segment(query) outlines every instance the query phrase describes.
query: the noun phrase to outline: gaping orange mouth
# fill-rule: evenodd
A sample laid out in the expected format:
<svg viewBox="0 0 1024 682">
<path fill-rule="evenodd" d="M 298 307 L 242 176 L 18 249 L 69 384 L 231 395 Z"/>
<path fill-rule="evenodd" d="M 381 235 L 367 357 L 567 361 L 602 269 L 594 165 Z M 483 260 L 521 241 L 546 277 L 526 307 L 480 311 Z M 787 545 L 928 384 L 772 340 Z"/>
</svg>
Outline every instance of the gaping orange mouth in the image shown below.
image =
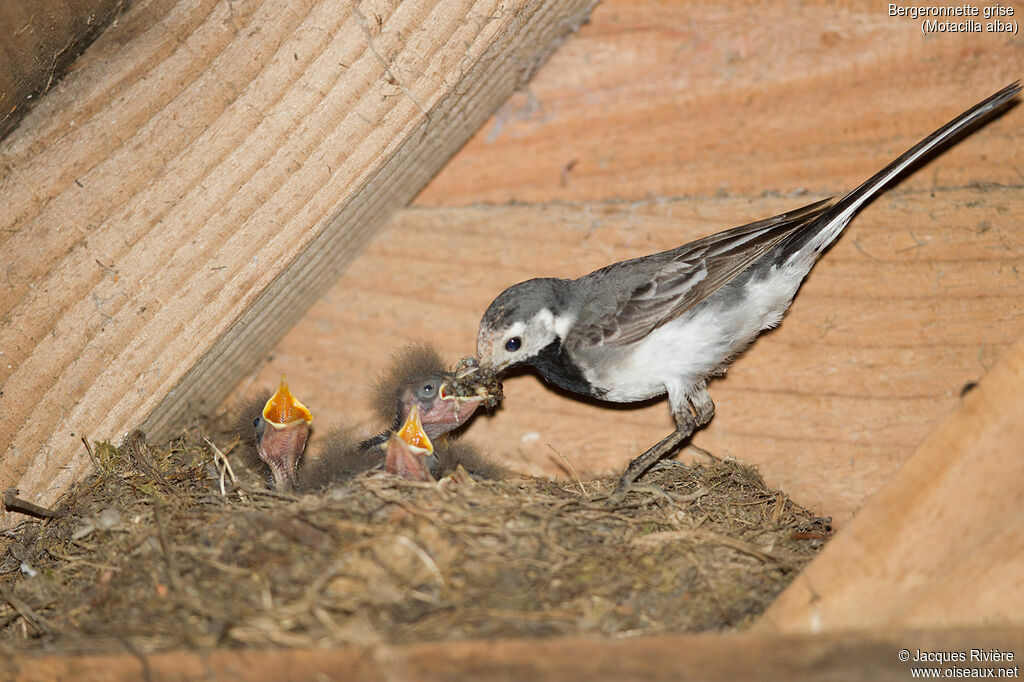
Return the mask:
<svg viewBox="0 0 1024 682">
<path fill-rule="evenodd" d="M 310 425 L 313 418 L 310 410 L 297 399 L 291 392 L 287 383 L 286 377 L 283 373 L 276 392 L 265 404 L 262 414 L 267 423 L 275 428 L 281 428 L 302 421 Z"/>
</svg>

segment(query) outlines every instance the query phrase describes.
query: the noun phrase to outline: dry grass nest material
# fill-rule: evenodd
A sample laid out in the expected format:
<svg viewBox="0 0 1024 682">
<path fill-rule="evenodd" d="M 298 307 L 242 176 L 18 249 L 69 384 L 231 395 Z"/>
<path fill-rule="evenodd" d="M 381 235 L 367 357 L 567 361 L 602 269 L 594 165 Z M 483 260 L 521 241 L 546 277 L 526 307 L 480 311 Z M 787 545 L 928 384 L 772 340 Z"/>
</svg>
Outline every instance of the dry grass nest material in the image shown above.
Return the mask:
<svg viewBox="0 0 1024 682">
<path fill-rule="evenodd" d="M 160 449 L 135 441 L 122 448 L 98 443 L 94 459 L 101 470 L 75 486 L 57 508 L 62 518 L 27 521 L 0 535 L 0 651 L 30 647 L 67 652 L 151 651 L 185 647 L 358 645 L 485 637 L 535 637 L 587 632 L 613 636 L 724 629 L 749 624 L 819 550 L 830 533 L 827 522 L 766 487 L 755 469 L 731 461 L 704 466 L 660 465 L 617 507 L 592 499 L 613 489 L 614 478 L 561 483 L 529 478 L 449 487 L 406 481 L 384 473 L 364 474 L 321 495 L 283 495 L 252 485 L 222 485 L 213 448 L 196 437 L 186 437 Z"/>
</svg>

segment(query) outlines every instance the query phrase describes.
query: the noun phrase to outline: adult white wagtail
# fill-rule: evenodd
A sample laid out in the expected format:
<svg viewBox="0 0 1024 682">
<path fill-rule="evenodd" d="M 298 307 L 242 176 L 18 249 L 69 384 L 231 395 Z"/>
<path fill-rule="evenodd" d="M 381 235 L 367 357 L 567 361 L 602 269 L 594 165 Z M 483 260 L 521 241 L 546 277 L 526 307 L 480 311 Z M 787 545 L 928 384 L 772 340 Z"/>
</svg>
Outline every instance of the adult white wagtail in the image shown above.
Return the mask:
<svg viewBox="0 0 1024 682">
<path fill-rule="evenodd" d="M 568 391 L 605 401 L 630 403 L 667 394 L 677 430 L 629 463 L 611 498 L 620 500 L 639 476 L 658 460 L 676 450 L 696 429 L 713 417 L 715 406 L 706 389 L 709 378 L 719 375 L 762 331 L 778 324 L 817 258 L 839 235 L 862 206 L 909 167 L 1013 98 L 1021 89 L 1018 81 L 983 101 L 937 130 L 835 204 L 828 199 L 775 217 L 727 230 L 664 252 L 615 263 L 574 280 L 550 278 L 531 279 L 506 289 L 492 302 L 482 317 L 476 342 L 484 379 L 519 364 L 533 366 L 546 380 Z"/>
</svg>

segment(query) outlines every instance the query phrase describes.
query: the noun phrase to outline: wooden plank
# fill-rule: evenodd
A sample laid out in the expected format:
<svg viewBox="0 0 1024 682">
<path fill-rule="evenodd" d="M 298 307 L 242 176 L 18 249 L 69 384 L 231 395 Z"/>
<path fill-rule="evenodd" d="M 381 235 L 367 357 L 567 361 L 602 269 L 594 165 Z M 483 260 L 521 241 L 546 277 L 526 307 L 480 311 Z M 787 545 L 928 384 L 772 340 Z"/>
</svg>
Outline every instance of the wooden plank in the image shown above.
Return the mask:
<svg viewBox="0 0 1024 682">
<path fill-rule="evenodd" d="M 140 424 L 155 437 L 165 436 L 190 411 L 217 404 L 339 274 L 390 212 L 406 203 L 510 92 L 525 80 L 563 36 L 585 19 L 592 0 L 561 0 L 549 3 L 416 0 L 407 2 L 153 0 L 137 2 L 87 53 L 80 65 L 2 145 L 0 240 L 5 270 L 0 282 L 0 489 L 13 485 L 46 505 L 89 466 L 79 436 L 115 437 Z"/>
<path fill-rule="evenodd" d="M 1002 624 L 1024 625 L 1024 459 L 1024 335 L 965 397 L 955 412 L 944 421 L 838 537 L 792 583 L 757 624 L 762 631 L 818 632 L 865 628 L 965 627 Z"/>
<path fill-rule="evenodd" d="M 57 680 L 83 682 L 146 679 L 150 680 L 235 679 L 259 680 L 310 679 L 408 680 L 412 681 L 513 679 L 547 681 L 575 679 L 602 680 L 784 680 L 794 682 L 817 680 L 909 680 L 913 663 L 900 661 L 899 651 L 962 652 L 969 658 L 972 648 L 992 656 L 992 650 L 1015 655 L 1012 661 L 961 662 L 923 667 L 983 673 L 987 668 L 1009 670 L 1008 677 L 1018 677 L 1024 630 L 990 628 L 941 631 L 890 630 L 831 635 L 709 634 L 611 639 L 593 637 L 437 642 L 397 646 L 375 646 L 309 650 L 218 650 L 210 652 L 131 653 L 87 656 L 38 656 L 19 654 L 0 662 L 0 673 L 10 682 L 39 682 Z"/>
<path fill-rule="evenodd" d="M 719 408 L 710 426 L 696 436 L 695 443 L 716 453 L 756 463 L 772 484 L 781 486 L 798 501 L 844 522 L 903 462 L 958 402 L 961 387 L 979 377 L 1024 330 L 1024 236 L 1014 225 L 1024 214 L 1024 195 L 1019 190 L 937 189 L 929 193 L 900 187 L 867 208 L 809 278 L 781 327 L 759 340 L 710 391 Z M 389 351 L 410 339 L 429 339 L 454 359 L 473 350 L 479 316 L 494 295 L 510 284 L 533 275 L 577 275 L 607 262 L 662 249 L 721 228 L 793 208 L 815 197 L 754 199 L 719 198 L 649 202 L 406 210 L 401 212 L 330 291 L 279 345 L 267 365 L 239 389 L 271 385 L 283 370 L 321 427 L 341 419 L 370 432 L 377 428 L 367 405 L 373 371 L 387 362 Z M 551 448 L 563 454 L 584 475 L 614 472 L 669 430 L 671 422 L 664 401 L 633 409 L 611 409 L 555 393 L 528 373 L 505 380 L 506 405 L 492 417 L 477 417 L 466 434 L 521 471 L 535 475 L 568 474 Z M 544 263 L 537 263 L 537 248 L 548 254 Z"/>
<path fill-rule="evenodd" d="M 36 0 L 30 3 L 6 2 L 0 4 L 0 139 L 6 136 L 45 92 L 57 82 L 85 48 L 117 15 L 127 5 L 127 0 Z"/>
<path fill-rule="evenodd" d="M 510 99 L 416 200 L 419 205 L 448 206 L 485 202 L 632 200 L 685 196 L 786 194 L 802 188 L 819 196 L 845 192 L 880 168 L 879 160 L 894 158 L 947 118 L 1024 75 L 1024 46 L 1012 33 L 953 33 L 922 35 L 921 20 L 888 16 L 888 3 L 831 2 L 827 0 L 683 3 L 608 0 L 596 9 L 590 25 L 564 46 L 527 89 Z M 950 149 L 945 163 L 930 165 L 904 182 L 906 187 L 924 188 L 992 182 L 1019 185 L 1019 175 L 1005 172 L 1019 166 L 1020 114 L 990 129 L 986 140 Z"/>
</svg>

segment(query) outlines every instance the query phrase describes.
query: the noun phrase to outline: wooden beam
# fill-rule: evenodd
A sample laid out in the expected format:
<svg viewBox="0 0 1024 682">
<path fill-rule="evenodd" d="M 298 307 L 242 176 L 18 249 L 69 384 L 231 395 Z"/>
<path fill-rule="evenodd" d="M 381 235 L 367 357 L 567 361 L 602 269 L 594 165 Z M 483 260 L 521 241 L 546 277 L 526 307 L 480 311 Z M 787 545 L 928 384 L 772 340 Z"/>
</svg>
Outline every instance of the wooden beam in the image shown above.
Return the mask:
<svg viewBox="0 0 1024 682">
<path fill-rule="evenodd" d="M 1024 74 L 1024 47 L 1012 34 L 992 32 L 921 34 L 921 20 L 888 16 L 886 4 L 804 1 L 797 3 L 731 0 L 709 3 L 607 0 L 598 7 L 589 26 L 564 46 L 530 86 L 510 99 L 416 200 L 419 206 L 452 206 L 479 203 L 632 200 L 678 197 L 787 195 L 800 190 L 827 195 L 847 191 L 879 169 L 879 158 L 895 158 L 940 123 Z M 931 166 L 902 183 L 906 188 L 958 187 L 970 183 L 1019 183 L 1019 177 L 1005 172 L 1018 164 L 1021 127 L 1019 113 L 985 141 L 949 149 L 945 164 Z"/>
<path fill-rule="evenodd" d="M 817 633 L 857 629 L 934 627 L 951 628 L 1024 623 L 1024 453 L 1024 335 L 962 400 L 957 410 L 943 422 L 837 538 L 794 581 L 758 622 L 760 631 Z"/>
<path fill-rule="evenodd" d="M 6 136 L 43 94 L 59 81 L 72 63 L 95 37 L 112 21 L 128 0 L 37 0 L 30 3 L 6 2 L 0 3 L 0 139 Z"/>
<path fill-rule="evenodd" d="M 494 109 L 532 74 L 563 36 L 584 21 L 594 0 L 560 0 L 546 3 L 415 0 L 406 2 L 141 0 L 87 51 L 78 67 L 2 144 L 0 238 L 5 270 L 0 282 L 0 489 L 14 486 L 46 505 L 89 467 L 79 437 L 114 438 L 140 424 L 155 437 L 165 436 L 189 414 L 216 405 L 331 284 L 391 211 L 407 203 Z"/>
<path fill-rule="evenodd" d="M 0 661 L 0 673 L 10 682 L 38 682 L 71 679 L 82 682 L 147 679 L 151 680 L 234 679 L 261 680 L 306 679 L 413 680 L 423 682 L 457 679 L 462 680 L 527 679 L 540 682 L 573 679 L 604 680 L 705 680 L 709 682 L 751 679 L 791 681 L 846 680 L 902 681 L 911 678 L 911 667 L 961 670 L 1008 669 L 1012 678 L 1024 639 L 1023 630 L 990 628 L 941 631 L 878 630 L 865 633 L 820 635 L 723 634 L 669 635 L 636 638 L 560 637 L 544 639 L 435 642 L 405 645 L 306 650 L 284 649 L 217 650 L 208 652 L 175 651 L 151 654 L 136 652 L 110 655 L 70 656 L 17 654 Z M 1014 661 L 963 662 L 923 665 L 900 661 L 901 648 L 909 653 L 980 650 L 990 655 L 992 648 L 1015 655 Z"/>
</svg>

